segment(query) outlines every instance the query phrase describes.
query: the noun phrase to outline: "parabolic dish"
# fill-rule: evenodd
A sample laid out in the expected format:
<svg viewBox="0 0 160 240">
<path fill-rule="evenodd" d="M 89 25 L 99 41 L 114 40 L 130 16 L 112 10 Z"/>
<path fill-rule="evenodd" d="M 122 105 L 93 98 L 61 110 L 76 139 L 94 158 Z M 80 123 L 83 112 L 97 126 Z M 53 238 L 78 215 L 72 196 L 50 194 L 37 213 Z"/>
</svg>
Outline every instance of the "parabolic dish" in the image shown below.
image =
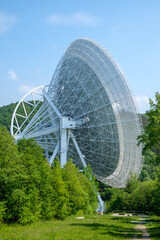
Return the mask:
<svg viewBox="0 0 160 240">
<path fill-rule="evenodd" d="M 28 134 L 33 132 L 35 133 L 41 129 L 44 135 L 43 136 L 33 135 L 39 144 L 46 150 L 51 157 L 60 138 L 60 133 L 55 126 L 60 126 L 60 120 L 54 110 L 50 108 L 48 98 L 58 110 L 62 116 L 73 120 L 77 123 L 76 127 L 71 130 L 76 140 L 80 150 L 87 165 L 90 164 L 91 168 L 97 179 L 111 186 L 121 188 L 125 186 L 129 178 L 131 173 L 139 175 L 142 164 L 142 151 L 141 146 L 137 146 L 137 136 L 141 134 L 142 128 L 141 119 L 137 112 L 134 100 L 129 88 L 123 75 L 119 68 L 113 59 L 105 49 L 95 41 L 88 39 L 79 39 L 72 42 L 64 54 L 59 63 L 53 76 L 46 93 L 42 105 L 38 111 L 41 116 L 32 122 L 32 129 L 24 132 L 23 137 Z M 67 159 L 72 158 L 75 164 L 81 168 L 83 168 L 81 160 L 71 138 L 68 142 L 67 153 Z M 53 129 L 52 133 L 43 130 L 51 128 Z M 47 120 L 44 112 L 47 112 Z"/>
</svg>

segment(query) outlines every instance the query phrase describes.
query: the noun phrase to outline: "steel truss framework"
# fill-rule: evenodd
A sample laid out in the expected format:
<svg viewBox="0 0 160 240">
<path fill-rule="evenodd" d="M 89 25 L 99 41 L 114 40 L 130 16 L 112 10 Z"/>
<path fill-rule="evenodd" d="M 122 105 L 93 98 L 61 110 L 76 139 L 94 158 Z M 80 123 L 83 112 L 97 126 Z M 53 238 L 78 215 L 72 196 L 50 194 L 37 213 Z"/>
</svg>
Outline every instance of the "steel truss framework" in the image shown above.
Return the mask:
<svg viewBox="0 0 160 240">
<path fill-rule="evenodd" d="M 20 101 L 15 110 L 12 118 L 11 129 L 11 134 L 17 138 L 35 138 L 45 151 L 46 156 L 51 164 L 56 156 L 60 156 L 62 166 L 68 159 L 72 158 L 76 165 L 80 168 L 90 164 L 91 168 L 97 179 L 111 186 L 121 188 L 125 186 L 131 172 L 138 175 L 141 171 L 142 161 L 141 146 L 137 147 L 137 136 L 141 134 L 142 128 L 141 120 L 137 112 L 133 97 L 122 73 L 116 63 L 105 49 L 93 40 L 85 39 L 79 39 L 71 43 L 61 59 L 50 83 L 47 89 L 42 86 L 30 92 Z"/>
</svg>

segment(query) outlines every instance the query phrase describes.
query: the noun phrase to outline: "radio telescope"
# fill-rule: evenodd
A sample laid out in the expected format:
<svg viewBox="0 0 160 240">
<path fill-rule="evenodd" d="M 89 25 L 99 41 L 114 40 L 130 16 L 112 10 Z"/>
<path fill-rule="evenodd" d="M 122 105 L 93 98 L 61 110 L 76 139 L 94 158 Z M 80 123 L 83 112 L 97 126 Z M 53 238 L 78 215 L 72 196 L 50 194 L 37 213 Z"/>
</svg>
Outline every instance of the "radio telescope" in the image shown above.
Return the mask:
<svg viewBox="0 0 160 240">
<path fill-rule="evenodd" d="M 142 162 L 141 146 L 137 146 L 137 136 L 141 134 L 142 128 L 141 119 L 137 112 L 134 100 L 126 81 L 119 67 L 107 51 L 95 41 L 88 39 L 79 39 L 72 42 L 62 57 L 48 87 L 41 86 L 31 91 L 22 98 L 14 111 L 11 123 L 11 133 L 16 139 L 25 138 L 34 138 L 42 147 L 48 160 L 51 164 L 56 156 L 59 156 L 61 164 L 64 165 L 68 159 L 72 158 L 75 164 L 81 169 L 89 163 L 96 178 L 100 181 L 114 187 L 120 188 L 125 187 L 131 173 L 139 174 L 141 170 Z"/>
</svg>

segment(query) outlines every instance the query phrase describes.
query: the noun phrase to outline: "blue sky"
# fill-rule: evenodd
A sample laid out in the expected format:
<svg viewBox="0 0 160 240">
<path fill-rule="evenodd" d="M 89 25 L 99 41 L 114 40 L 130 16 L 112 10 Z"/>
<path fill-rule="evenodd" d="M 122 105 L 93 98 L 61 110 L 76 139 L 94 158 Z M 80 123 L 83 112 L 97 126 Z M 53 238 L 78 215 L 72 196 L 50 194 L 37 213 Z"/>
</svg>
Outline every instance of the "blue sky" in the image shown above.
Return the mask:
<svg viewBox="0 0 160 240">
<path fill-rule="evenodd" d="M 56 67 L 64 51 L 72 41 L 78 38 L 91 38 L 102 44 L 111 54 L 118 63 L 125 74 L 132 91 L 136 98 L 140 112 L 144 112 L 149 109 L 148 98 L 154 99 L 154 95 L 156 91 L 160 91 L 160 0 L 73 0 L 0 0 L 0 81 L 1 85 L 0 92 L 0 106 L 6 105 L 20 100 L 27 91 L 37 86 L 49 84 Z"/>
</svg>

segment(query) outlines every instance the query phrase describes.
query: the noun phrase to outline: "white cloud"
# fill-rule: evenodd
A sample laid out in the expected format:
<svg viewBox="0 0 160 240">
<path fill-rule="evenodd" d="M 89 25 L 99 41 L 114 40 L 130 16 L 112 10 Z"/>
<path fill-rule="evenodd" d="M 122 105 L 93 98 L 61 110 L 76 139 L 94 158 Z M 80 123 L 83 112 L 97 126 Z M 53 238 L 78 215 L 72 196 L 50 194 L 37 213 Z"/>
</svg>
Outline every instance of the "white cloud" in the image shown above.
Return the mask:
<svg viewBox="0 0 160 240">
<path fill-rule="evenodd" d="M 136 96 L 135 99 L 139 109 L 140 114 L 141 113 L 145 113 L 148 109 L 149 111 L 149 98 L 147 96 L 143 95 L 141 96 Z"/>
<path fill-rule="evenodd" d="M 20 85 L 18 89 L 19 92 L 25 94 L 29 92 L 31 90 L 35 88 L 33 85 Z"/>
<path fill-rule="evenodd" d="M 17 75 L 13 70 L 9 70 L 8 73 L 9 77 L 13 80 L 17 80 L 18 79 Z"/>
<path fill-rule="evenodd" d="M 55 14 L 52 15 L 47 18 L 47 22 L 51 24 L 55 24 L 68 25 L 78 25 L 93 26 L 97 26 L 98 24 L 98 19 L 90 14 L 84 13 L 78 12 L 80 13 L 74 13 L 69 15 L 65 15 Z"/>
<path fill-rule="evenodd" d="M 2 13 L 0 13 L 0 34 L 1 34 L 8 31 L 16 22 L 18 20 L 13 16 Z"/>
</svg>

